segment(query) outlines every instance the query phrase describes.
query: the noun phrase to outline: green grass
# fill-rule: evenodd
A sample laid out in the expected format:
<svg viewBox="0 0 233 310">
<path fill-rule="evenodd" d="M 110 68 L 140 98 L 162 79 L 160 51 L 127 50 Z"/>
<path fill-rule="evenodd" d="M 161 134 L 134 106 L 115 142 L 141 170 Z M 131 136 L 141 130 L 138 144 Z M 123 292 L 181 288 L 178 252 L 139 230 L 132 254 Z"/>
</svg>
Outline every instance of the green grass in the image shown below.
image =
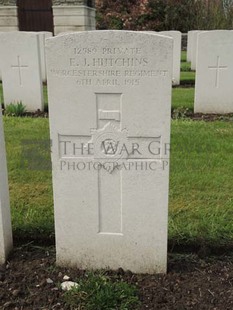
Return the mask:
<svg viewBox="0 0 233 310">
<path fill-rule="evenodd" d="M 194 106 L 194 88 L 173 88 L 172 97 L 172 108 L 175 109 L 180 108 L 182 107 L 191 109 L 193 112 Z"/>
<path fill-rule="evenodd" d="M 232 142 L 233 130 L 233 122 L 199 122 L 178 120 L 172 122 L 172 140 L 170 190 L 169 241 L 177 244 L 188 243 L 198 243 L 203 242 L 210 245 L 218 245 L 233 242 L 233 200 L 232 195 L 233 173 L 233 146 Z M 23 169 L 21 164 L 22 152 L 21 139 L 28 139 L 36 140 L 49 138 L 48 119 L 38 118 L 39 119 L 4 117 L 5 131 L 7 150 L 10 190 L 14 235 L 21 239 L 30 238 L 40 239 L 47 238 L 54 234 L 53 219 L 53 207 L 51 177 L 51 171 L 30 171 Z"/>
<path fill-rule="evenodd" d="M 113 281 L 107 276 L 103 274 L 89 273 L 82 279 L 78 279 L 78 286 L 73 288 L 69 291 L 64 294 L 64 298 L 67 306 L 73 309 L 98 310 L 106 310 L 115 309 L 122 310 L 139 309 L 139 299 L 137 295 L 137 291 L 135 287 L 120 280 Z"/>
<path fill-rule="evenodd" d="M 16 239 L 23 239 L 28 237 L 32 237 L 38 239 L 49 238 L 54 234 L 52 189 L 51 178 L 51 171 L 35 171 L 25 169 L 22 160 L 24 158 L 23 153 L 25 148 L 22 143 L 23 140 L 33 140 L 37 141 L 49 139 L 49 130 L 48 119 L 38 118 L 28 118 L 4 117 L 4 123 L 6 144 L 7 152 L 10 194 L 12 214 L 13 228 Z"/>
<path fill-rule="evenodd" d="M 187 62 L 186 57 L 186 53 L 187 55 L 186 51 L 182 51 L 181 54 L 181 71 L 191 71 L 191 63 L 189 62 Z"/>
<path fill-rule="evenodd" d="M 186 62 L 187 60 L 187 52 L 186 51 L 182 51 L 181 54 L 181 62 Z"/>
<path fill-rule="evenodd" d="M 195 81 L 195 72 L 193 71 L 181 71 L 181 76 L 180 78 L 181 84 L 187 84 L 194 85 Z"/>
<path fill-rule="evenodd" d="M 186 121 L 173 121 L 172 126 L 172 138 L 170 193 L 169 239 L 179 244 L 198 244 L 203 243 L 212 246 L 228 245 L 233 243 L 233 199 L 232 195 L 233 173 L 233 146 L 232 142 L 233 130 L 233 123 L 221 122 L 214 122 L 214 123 Z"/>
<path fill-rule="evenodd" d="M 190 72 L 191 70 L 191 63 L 189 62 L 181 62 L 181 72 Z"/>
<path fill-rule="evenodd" d="M 48 99 L 47 90 L 47 86 L 43 86 L 43 90 L 44 100 L 44 107 L 45 111 L 48 111 Z"/>
<path fill-rule="evenodd" d="M 191 71 L 191 63 L 186 61 L 186 51 L 182 51 L 181 56 L 181 85 L 183 84 L 187 84 L 194 85 L 195 81 L 195 72 L 193 71 Z"/>
</svg>

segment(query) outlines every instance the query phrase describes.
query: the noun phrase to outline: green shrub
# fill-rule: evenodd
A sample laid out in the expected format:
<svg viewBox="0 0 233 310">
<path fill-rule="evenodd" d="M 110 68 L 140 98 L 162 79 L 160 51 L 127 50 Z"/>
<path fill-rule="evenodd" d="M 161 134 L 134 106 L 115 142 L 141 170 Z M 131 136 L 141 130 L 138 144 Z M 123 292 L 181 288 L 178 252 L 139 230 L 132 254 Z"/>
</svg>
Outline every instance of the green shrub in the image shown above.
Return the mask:
<svg viewBox="0 0 233 310">
<path fill-rule="evenodd" d="M 8 104 L 10 105 L 6 105 L 5 111 L 5 115 L 10 116 L 18 116 L 16 117 L 23 116 L 26 112 L 26 107 L 21 103 L 23 102 L 20 102 L 15 104 L 13 103 Z"/>
<path fill-rule="evenodd" d="M 206 30 L 213 29 L 233 29 L 233 0 L 96 0 L 97 18 L 97 29 L 147 30 L 153 30 L 157 31 L 168 30 L 180 30 L 181 32 L 185 32 L 196 29 Z"/>
</svg>

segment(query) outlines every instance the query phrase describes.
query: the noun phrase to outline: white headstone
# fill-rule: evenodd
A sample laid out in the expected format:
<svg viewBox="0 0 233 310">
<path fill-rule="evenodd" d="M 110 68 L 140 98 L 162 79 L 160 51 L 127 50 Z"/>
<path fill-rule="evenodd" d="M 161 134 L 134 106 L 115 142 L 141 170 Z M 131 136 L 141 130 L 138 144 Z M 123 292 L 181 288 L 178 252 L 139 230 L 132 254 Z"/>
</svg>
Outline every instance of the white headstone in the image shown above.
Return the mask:
<svg viewBox="0 0 233 310">
<path fill-rule="evenodd" d="M 191 70 L 196 70 L 196 65 L 197 53 L 198 37 L 198 36 L 202 31 L 196 30 L 198 31 L 194 31 L 192 37 L 192 42 L 191 47 L 192 45 L 191 61 Z"/>
<path fill-rule="evenodd" d="M 45 82 L 47 81 L 47 72 L 46 67 L 45 50 L 45 40 L 52 37 L 54 35 L 50 32 L 38 32 L 39 37 L 40 51 L 40 55 L 41 71 L 42 81 Z"/>
<path fill-rule="evenodd" d="M 192 49 L 193 35 L 196 30 L 193 30 L 188 32 L 187 47 L 187 62 L 191 62 L 192 58 Z"/>
<path fill-rule="evenodd" d="M 0 65 L 0 81 L 2 81 L 1 67 Z M 0 32 L 0 36 L 2 33 L 3 32 Z M 0 104 L 1 102 L 1 97 L 0 99 Z"/>
<path fill-rule="evenodd" d="M 11 221 L 10 208 L 9 195 L 8 182 L 7 167 L 6 158 L 5 145 L 3 128 L 2 119 L 2 114 L 0 110 L 0 265 L 5 263 L 7 257 L 13 246 L 12 235 Z"/>
<path fill-rule="evenodd" d="M 57 260 L 58 264 L 97 269 L 106 268 L 116 269 L 120 267 L 141 273 L 165 272 L 167 257 L 167 231 L 169 156 L 166 149 L 170 134 L 172 47 L 172 39 L 159 35 L 127 31 L 95 31 L 65 35 L 47 40 L 48 87 L 50 110 L 50 124 L 52 144 L 53 177 Z"/>
<path fill-rule="evenodd" d="M 198 45 L 198 51 L 195 94 L 195 102 L 194 106 L 195 112 L 208 113 L 233 113 L 233 107 L 232 85 L 233 69 L 233 32 L 226 30 L 220 30 L 216 31 L 212 31 L 199 34 Z"/>
<path fill-rule="evenodd" d="M 181 47 L 182 35 L 180 31 L 161 31 L 160 34 L 168 36 L 172 38 L 173 38 L 173 85 L 179 85 L 180 83 L 180 72 L 181 54 Z"/>
<path fill-rule="evenodd" d="M 14 32 L 9 32 L 0 34 L 0 66 L 2 71 L 2 75 L 4 96 L 4 101 L 5 105 L 12 103 L 22 102 L 28 111 L 43 110 L 43 94 L 41 74 L 40 54 L 39 47 L 39 37 L 36 33 Z"/>
</svg>

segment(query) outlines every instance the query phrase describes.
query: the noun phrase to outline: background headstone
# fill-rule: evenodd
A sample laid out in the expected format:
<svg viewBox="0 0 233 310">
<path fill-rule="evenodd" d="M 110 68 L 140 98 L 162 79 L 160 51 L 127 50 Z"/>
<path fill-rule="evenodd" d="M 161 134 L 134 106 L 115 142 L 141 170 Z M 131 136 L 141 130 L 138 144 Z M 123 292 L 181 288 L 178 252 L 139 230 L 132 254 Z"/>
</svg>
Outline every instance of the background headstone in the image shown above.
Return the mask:
<svg viewBox="0 0 233 310">
<path fill-rule="evenodd" d="M 187 47 L 187 61 L 190 62 L 191 62 L 192 58 L 192 49 L 193 35 L 196 30 L 192 30 L 188 32 L 188 36 Z"/>
<path fill-rule="evenodd" d="M 40 51 L 40 55 L 41 71 L 42 81 L 45 82 L 47 81 L 47 72 L 46 67 L 45 50 L 45 40 L 53 36 L 54 35 L 50 32 L 38 32 L 39 38 Z"/>
<path fill-rule="evenodd" d="M 40 52 L 39 37 L 36 33 L 14 32 L 9 32 L 0 34 L 0 65 L 2 74 L 4 97 L 4 104 L 7 105 L 13 103 L 22 102 L 26 107 L 27 111 L 43 110 L 43 92 L 41 74 Z"/>
<path fill-rule="evenodd" d="M 198 45 L 198 51 L 196 77 L 195 100 L 194 109 L 197 114 L 197 112 L 206 113 L 233 113 L 233 107 L 232 85 L 233 69 L 233 32 L 226 30 L 218 30 L 214 31 L 206 32 L 199 34 Z"/>
<path fill-rule="evenodd" d="M 8 255 L 11 250 L 13 245 L 12 236 L 11 218 L 10 211 L 10 205 L 9 196 L 8 181 L 7 168 L 6 157 L 5 146 L 3 126 L 2 119 L 2 114 L 0 110 L 0 265 L 5 263 Z"/>
<path fill-rule="evenodd" d="M 168 36 L 172 38 L 173 38 L 173 85 L 179 85 L 180 83 L 180 72 L 181 54 L 181 45 L 182 35 L 180 31 L 161 31 L 160 34 Z"/>
<path fill-rule="evenodd" d="M 47 48 L 48 87 L 50 110 L 50 129 L 53 148 L 52 153 L 56 241 L 57 261 L 59 265 L 74 266 L 81 268 L 97 269 L 106 268 L 116 269 L 120 267 L 142 273 L 166 272 L 167 250 L 167 230 L 169 158 L 166 146 L 170 139 L 171 92 L 173 43 L 171 38 L 159 35 L 139 32 L 117 31 L 94 31 L 55 37 L 46 41 Z M 132 146 L 140 148 L 139 152 L 133 150 Z"/>
<path fill-rule="evenodd" d="M 192 49 L 191 56 L 191 70 L 196 70 L 197 53 L 198 51 L 197 52 L 198 40 L 198 35 L 203 32 L 205 31 L 201 31 L 197 30 L 198 31 L 194 31 L 192 37 L 192 41 L 191 45 Z"/>
<path fill-rule="evenodd" d="M 22 32 L 27 34 L 30 33 L 38 35 L 39 39 L 39 53 L 41 69 L 41 74 L 42 80 L 43 82 L 47 82 L 47 71 L 46 66 L 45 49 L 45 43 L 46 39 L 50 38 L 54 35 L 53 34 L 52 32 L 42 31 L 38 32 L 34 32 L 30 31 L 31 32 Z"/>
</svg>

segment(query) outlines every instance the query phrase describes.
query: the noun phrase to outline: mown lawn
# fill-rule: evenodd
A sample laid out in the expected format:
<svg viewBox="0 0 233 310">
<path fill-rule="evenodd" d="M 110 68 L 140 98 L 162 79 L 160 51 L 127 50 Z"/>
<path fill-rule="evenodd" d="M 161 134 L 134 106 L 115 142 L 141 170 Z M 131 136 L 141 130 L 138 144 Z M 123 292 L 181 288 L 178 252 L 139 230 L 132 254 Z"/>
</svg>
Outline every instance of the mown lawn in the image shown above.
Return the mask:
<svg viewBox="0 0 233 310">
<path fill-rule="evenodd" d="M 180 108 L 182 107 L 191 109 L 193 112 L 194 106 L 194 88 L 192 87 L 189 88 L 173 88 L 172 95 L 172 108 L 175 109 Z"/>
<path fill-rule="evenodd" d="M 169 229 L 169 239 L 171 244 L 193 244 L 202 242 L 208 245 L 216 245 L 229 244 L 233 239 L 233 198 L 232 194 L 233 174 L 233 145 L 232 141 L 233 131 L 233 122 L 196 122 L 189 120 L 177 120 L 172 122 L 171 141 L 172 148 L 171 155 L 170 196 Z M 14 235 L 19 239 L 47 239 L 54 235 L 53 218 L 53 205 L 51 179 L 51 171 L 31 171 L 22 166 L 22 140 L 49 140 L 49 130 L 48 119 L 41 119 L 4 117 L 5 132 L 7 151 L 10 190 Z"/>
<path fill-rule="evenodd" d="M 189 85 L 194 86 L 195 82 L 195 72 L 193 71 L 181 71 L 180 80 L 181 85 Z"/>
<path fill-rule="evenodd" d="M 50 238 L 50 234 L 53 233 L 53 208 L 51 171 L 40 171 L 28 170 L 27 167 L 35 168 L 29 166 L 32 161 L 37 159 L 40 155 L 35 152 L 31 155 L 28 151 L 27 144 L 33 145 L 32 141 L 49 141 L 49 128 L 48 119 L 38 118 L 24 118 L 4 117 L 5 138 L 6 142 L 8 166 L 10 194 L 13 223 L 13 228 L 17 239 L 30 237 L 37 233 L 36 239 L 39 239 L 43 234 L 43 238 Z M 33 160 L 32 155 L 36 156 Z"/>
<path fill-rule="evenodd" d="M 186 51 L 182 51 L 181 56 L 181 75 L 180 82 L 181 80 L 181 85 L 183 84 L 194 85 L 195 83 L 195 72 L 193 71 L 191 71 L 191 63 L 186 61 Z"/>
<path fill-rule="evenodd" d="M 199 242 L 214 246 L 218 246 L 232 243 L 233 239 L 233 197 L 231 188 L 233 183 L 233 145 L 232 141 L 233 131 L 233 122 L 198 122 L 177 120 L 172 122 L 171 141 L 172 150 L 171 155 L 170 199 L 169 234 L 169 239 L 179 243 L 198 244 Z"/>
</svg>

